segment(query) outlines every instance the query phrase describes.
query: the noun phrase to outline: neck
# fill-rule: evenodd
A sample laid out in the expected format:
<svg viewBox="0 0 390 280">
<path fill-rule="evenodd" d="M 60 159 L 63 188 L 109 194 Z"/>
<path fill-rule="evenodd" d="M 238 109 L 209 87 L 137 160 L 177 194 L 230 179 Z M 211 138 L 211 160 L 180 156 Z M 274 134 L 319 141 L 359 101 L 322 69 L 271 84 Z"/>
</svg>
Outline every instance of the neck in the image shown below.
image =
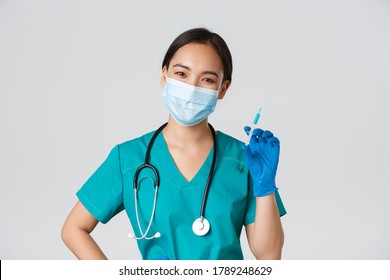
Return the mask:
<svg viewBox="0 0 390 280">
<path fill-rule="evenodd" d="M 191 145 L 197 144 L 204 141 L 212 141 L 212 135 L 208 123 L 207 118 L 203 121 L 196 125 L 192 126 L 183 126 L 178 123 L 169 115 L 169 120 L 167 126 L 163 130 L 164 137 L 167 141 L 176 146 L 183 147 Z"/>
</svg>

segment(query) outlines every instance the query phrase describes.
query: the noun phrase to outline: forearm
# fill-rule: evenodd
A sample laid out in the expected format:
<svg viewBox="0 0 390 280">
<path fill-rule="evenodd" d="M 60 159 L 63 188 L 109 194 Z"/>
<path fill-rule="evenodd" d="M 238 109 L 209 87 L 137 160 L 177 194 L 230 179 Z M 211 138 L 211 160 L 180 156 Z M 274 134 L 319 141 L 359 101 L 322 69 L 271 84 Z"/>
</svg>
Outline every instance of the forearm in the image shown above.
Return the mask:
<svg viewBox="0 0 390 280">
<path fill-rule="evenodd" d="M 64 228 L 62 232 L 62 239 L 66 245 L 78 259 L 83 260 L 107 260 L 107 258 L 102 251 L 95 241 L 88 232 L 81 229 L 68 229 Z"/>
<path fill-rule="evenodd" d="M 251 248 L 254 255 L 257 259 L 281 259 L 281 254 L 284 241 L 284 234 L 275 198 L 275 193 L 262 197 L 256 197 L 256 216 L 254 225 L 252 229 L 253 233 L 251 235 L 252 238 L 251 243 Z"/>
</svg>

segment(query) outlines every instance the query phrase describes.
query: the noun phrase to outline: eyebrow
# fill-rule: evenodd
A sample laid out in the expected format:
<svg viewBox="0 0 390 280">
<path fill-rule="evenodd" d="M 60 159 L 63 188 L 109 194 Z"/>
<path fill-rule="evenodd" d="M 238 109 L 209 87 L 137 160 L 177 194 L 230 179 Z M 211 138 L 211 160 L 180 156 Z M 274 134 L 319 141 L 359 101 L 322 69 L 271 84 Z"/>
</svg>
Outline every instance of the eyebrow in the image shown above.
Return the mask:
<svg viewBox="0 0 390 280">
<path fill-rule="evenodd" d="M 191 68 L 185 65 L 179 63 L 172 66 L 175 67 L 180 67 L 188 70 L 191 71 Z M 208 74 L 216 76 L 218 79 L 219 77 L 219 76 L 216 72 L 212 71 L 205 71 L 201 73 L 204 74 Z"/>
</svg>

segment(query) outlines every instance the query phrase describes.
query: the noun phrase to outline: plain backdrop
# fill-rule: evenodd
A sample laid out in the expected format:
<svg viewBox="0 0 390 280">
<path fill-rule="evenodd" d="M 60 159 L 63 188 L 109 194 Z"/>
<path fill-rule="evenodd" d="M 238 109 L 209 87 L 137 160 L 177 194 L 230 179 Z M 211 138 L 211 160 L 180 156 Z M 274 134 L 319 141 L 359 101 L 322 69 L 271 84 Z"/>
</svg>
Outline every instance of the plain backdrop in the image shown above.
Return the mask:
<svg viewBox="0 0 390 280">
<path fill-rule="evenodd" d="M 182 32 L 193 27 L 206 27 L 221 35 L 230 47 L 234 62 L 232 86 L 209 120 L 216 128 L 241 140 L 245 140 L 243 126 L 251 122 L 260 104 L 264 107 L 260 126 L 273 132 L 281 140 L 281 153 L 277 178 L 277 184 L 288 213 L 282 220 L 285 232 L 284 259 L 390 259 L 390 147 L 390 1 L 378 0 L 216 1 L 199 0 L 195 1 L 68 0 L 64 1 L 38 0 L 0 0 L 0 222 L 0 259 L 75 259 L 73 255 L 61 241 L 60 232 L 64 221 L 77 200 L 75 193 L 103 161 L 113 146 L 155 129 L 167 119 L 168 113 L 161 97 L 160 75 L 162 59 L 172 40 Z M 99 224 L 92 234 L 110 259 L 141 259 L 136 243 L 126 236 L 132 231 L 126 215 L 122 212 L 106 225 Z M 253 259 L 243 233 L 242 242 L 246 259 Z"/>
</svg>

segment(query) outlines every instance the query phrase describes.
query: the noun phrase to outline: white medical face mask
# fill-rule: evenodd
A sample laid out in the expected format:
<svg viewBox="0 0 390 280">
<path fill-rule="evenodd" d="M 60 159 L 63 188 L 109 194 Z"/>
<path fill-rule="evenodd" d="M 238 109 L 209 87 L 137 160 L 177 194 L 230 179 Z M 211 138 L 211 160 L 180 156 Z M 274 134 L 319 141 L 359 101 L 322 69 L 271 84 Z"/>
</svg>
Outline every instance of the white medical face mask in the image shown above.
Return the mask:
<svg viewBox="0 0 390 280">
<path fill-rule="evenodd" d="M 162 96 L 172 117 L 180 124 L 184 126 L 192 126 L 198 124 L 209 116 L 214 110 L 218 99 L 219 91 L 190 85 L 171 78 L 167 77 Z"/>
</svg>

